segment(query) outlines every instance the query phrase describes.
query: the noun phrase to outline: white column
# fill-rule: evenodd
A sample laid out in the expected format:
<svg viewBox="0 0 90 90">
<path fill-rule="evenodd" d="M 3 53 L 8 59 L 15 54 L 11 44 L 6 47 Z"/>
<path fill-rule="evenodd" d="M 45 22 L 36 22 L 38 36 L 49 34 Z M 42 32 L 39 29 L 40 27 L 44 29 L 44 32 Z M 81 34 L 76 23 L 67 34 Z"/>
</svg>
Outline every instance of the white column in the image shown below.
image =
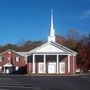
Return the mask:
<svg viewBox="0 0 90 90">
<path fill-rule="evenodd" d="M 5 73 L 5 66 L 4 68 L 4 75 Z"/>
<path fill-rule="evenodd" d="M 74 73 L 74 55 L 72 55 L 73 57 L 73 75 Z"/>
<path fill-rule="evenodd" d="M 44 73 L 46 73 L 46 55 L 44 53 Z"/>
<path fill-rule="evenodd" d="M 33 67 L 33 72 L 31 73 L 35 73 L 35 55 L 33 53 L 33 65 L 32 69 Z"/>
<path fill-rule="evenodd" d="M 59 55 L 57 53 L 57 65 L 56 63 L 57 68 L 56 66 L 57 74 L 59 73 L 59 68 L 58 70 L 59 66 L 58 68 L 59 62 Z"/>
<path fill-rule="evenodd" d="M 68 54 L 68 73 L 70 73 L 70 54 Z"/>
</svg>

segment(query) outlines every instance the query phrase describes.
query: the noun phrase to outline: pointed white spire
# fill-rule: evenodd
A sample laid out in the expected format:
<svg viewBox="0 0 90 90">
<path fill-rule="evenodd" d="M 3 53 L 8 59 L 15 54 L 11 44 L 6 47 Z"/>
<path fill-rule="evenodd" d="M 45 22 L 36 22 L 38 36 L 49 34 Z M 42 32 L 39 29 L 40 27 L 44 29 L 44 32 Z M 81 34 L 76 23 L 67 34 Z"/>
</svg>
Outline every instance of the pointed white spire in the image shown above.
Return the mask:
<svg viewBox="0 0 90 90">
<path fill-rule="evenodd" d="M 55 32 L 53 24 L 53 10 L 51 10 L 51 25 L 50 32 L 50 36 L 55 36 Z"/>
<path fill-rule="evenodd" d="M 53 10 L 51 10 L 51 29 L 53 29 Z"/>
<path fill-rule="evenodd" d="M 53 10 L 51 10 L 51 25 L 50 32 L 48 38 L 48 42 L 51 41 L 55 42 L 55 32 L 53 22 Z"/>
</svg>

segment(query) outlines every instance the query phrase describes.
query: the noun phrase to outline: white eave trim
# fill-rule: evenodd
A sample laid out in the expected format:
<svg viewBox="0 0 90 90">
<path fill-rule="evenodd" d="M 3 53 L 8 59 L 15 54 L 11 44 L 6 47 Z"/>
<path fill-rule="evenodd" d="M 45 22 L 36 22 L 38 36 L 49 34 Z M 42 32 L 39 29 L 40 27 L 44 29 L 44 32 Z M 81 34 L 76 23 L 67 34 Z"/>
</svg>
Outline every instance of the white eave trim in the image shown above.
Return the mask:
<svg viewBox="0 0 90 90">
<path fill-rule="evenodd" d="M 36 50 L 37 50 L 49 44 L 50 44 L 56 47 L 65 51 L 66 53 L 64 54 L 68 53 L 66 54 L 72 54 L 76 55 L 77 53 L 70 49 L 64 46 L 57 43 L 52 42 L 48 42 L 44 44 L 43 44 L 40 46 L 36 48 L 31 50 L 32 51 L 27 52 L 27 55 L 31 55 L 33 53 L 37 53 Z M 60 53 L 58 54 L 62 54 L 64 53 Z M 44 52 L 47 53 L 49 52 Z M 42 53 L 42 52 L 41 51 L 41 53 Z M 51 51 L 51 53 L 52 53 L 52 52 Z M 55 53 L 56 53 L 56 52 L 55 51 Z"/>
<path fill-rule="evenodd" d="M 10 67 L 14 66 L 10 63 L 8 63 L 3 66 L 5 67 Z"/>
</svg>

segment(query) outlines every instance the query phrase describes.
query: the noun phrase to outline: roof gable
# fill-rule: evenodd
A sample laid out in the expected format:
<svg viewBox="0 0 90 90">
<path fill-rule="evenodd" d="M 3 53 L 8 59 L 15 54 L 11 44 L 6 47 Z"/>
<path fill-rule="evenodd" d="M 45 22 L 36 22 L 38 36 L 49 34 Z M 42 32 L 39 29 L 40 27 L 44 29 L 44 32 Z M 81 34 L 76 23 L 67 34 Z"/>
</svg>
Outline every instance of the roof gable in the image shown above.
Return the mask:
<svg viewBox="0 0 90 90">
<path fill-rule="evenodd" d="M 64 53 L 73 54 L 77 54 L 77 53 L 70 49 L 65 47 L 65 46 L 62 45 L 54 42 L 48 42 L 44 44 L 28 52 L 28 54 L 35 53 Z"/>
<path fill-rule="evenodd" d="M 14 50 L 9 49 L 1 53 L 0 54 L 1 55 L 7 52 L 9 52 L 9 51 L 14 53 L 22 57 L 24 57 L 24 56 L 14 51 Z"/>
<path fill-rule="evenodd" d="M 45 46 L 40 48 L 37 50 L 35 51 L 38 52 L 64 52 L 64 51 L 50 44 L 46 45 Z"/>
</svg>

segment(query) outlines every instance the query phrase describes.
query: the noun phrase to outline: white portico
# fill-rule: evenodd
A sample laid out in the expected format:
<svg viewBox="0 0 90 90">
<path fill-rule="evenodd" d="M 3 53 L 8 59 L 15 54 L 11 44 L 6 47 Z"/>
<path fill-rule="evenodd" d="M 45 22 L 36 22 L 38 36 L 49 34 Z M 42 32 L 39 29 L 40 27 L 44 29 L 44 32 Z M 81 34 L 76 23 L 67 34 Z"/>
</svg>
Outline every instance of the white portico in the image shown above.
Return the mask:
<svg viewBox="0 0 90 90">
<path fill-rule="evenodd" d="M 4 73 L 8 74 L 12 73 L 13 69 L 13 65 L 10 63 L 8 63 L 3 66 L 4 70 Z"/>
<path fill-rule="evenodd" d="M 39 47 L 36 48 L 28 52 L 28 55 L 32 57 L 31 59 L 32 61 L 31 60 L 32 66 L 32 73 L 34 74 L 38 73 L 39 74 L 46 74 L 44 73 L 51 74 L 63 74 L 70 73 L 70 69 L 71 65 L 69 65 L 73 62 L 73 69 L 74 67 L 74 57 L 73 60 L 73 61 L 72 60 L 71 62 L 71 56 L 72 57 L 76 56 L 76 53 L 73 51 L 63 46 L 53 42 L 48 42 L 44 44 Z"/>
<path fill-rule="evenodd" d="M 75 72 L 75 70 L 76 58 L 75 58 L 77 53 L 64 46 L 57 43 L 56 44 L 55 37 L 55 30 L 53 24 L 53 10 L 51 10 L 51 26 L 48 38 L 48 42 L 47 42 L 44 44 L 28 52 L 28 56 L 29 62 L 28 60 L 29 65 L 28 67 L 29 73 L 36 74 L 71 74 L 69 73 L 74 74 Z"/>
</svg>

